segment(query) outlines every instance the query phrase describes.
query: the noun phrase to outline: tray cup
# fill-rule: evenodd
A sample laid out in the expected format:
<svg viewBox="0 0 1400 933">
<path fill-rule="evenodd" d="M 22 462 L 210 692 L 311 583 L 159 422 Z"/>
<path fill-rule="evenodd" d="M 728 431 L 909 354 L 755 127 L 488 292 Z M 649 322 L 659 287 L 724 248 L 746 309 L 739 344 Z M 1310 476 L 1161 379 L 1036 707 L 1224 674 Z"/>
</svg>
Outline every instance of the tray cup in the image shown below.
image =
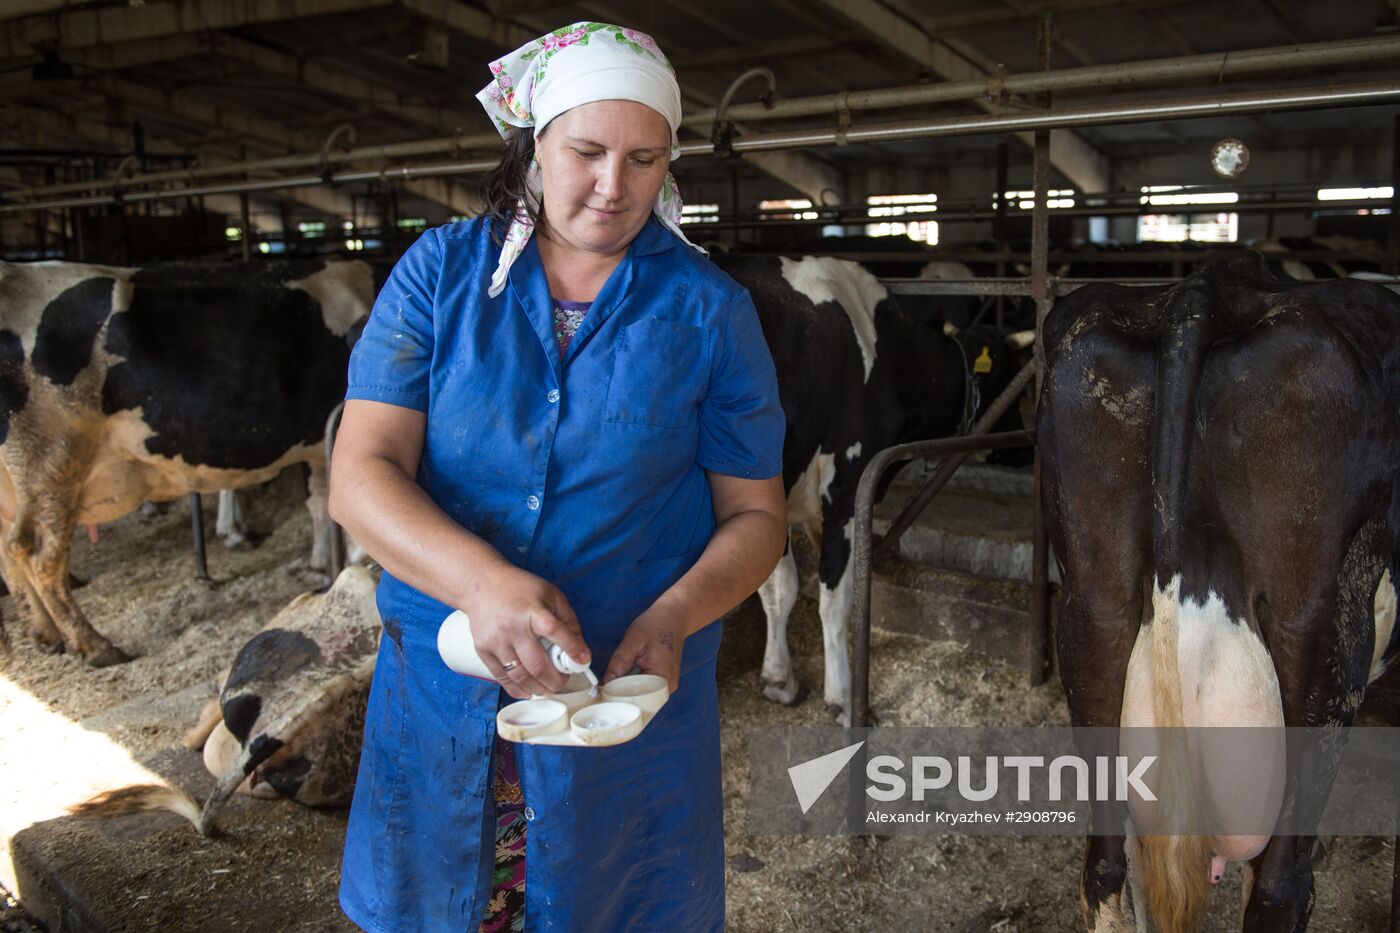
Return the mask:
<svg viewBox="0 0 1400 933">
<path fill-rule="evenodd" d="M 620 677 L 602 686 L 602 694 L 606 700 L 630 703 L 652 714 L 656 713 L 666 701 L 669 695 L 668 682 L 662 677 L 650 674 L 639 674 Z"/>
<path fill-rule="evenodd" d="M 638 706 L 624 702 L 605 702 L 585 706 L 572 714 L 570 722 L 573 735 L 586 745 L 616 744 L 630 740 L 641 732 L 644 722 L 642 710 Z"/>
<path fill-rule="evenodd" d="M 497 732 L 508 741 L 518 742 L 541 736 L 564 732 L 567 728 L 569 711 L 565 704 L 554 699 L 531 699 L 510 704 L 500 709 L 497 716 Z"/>
</svg>

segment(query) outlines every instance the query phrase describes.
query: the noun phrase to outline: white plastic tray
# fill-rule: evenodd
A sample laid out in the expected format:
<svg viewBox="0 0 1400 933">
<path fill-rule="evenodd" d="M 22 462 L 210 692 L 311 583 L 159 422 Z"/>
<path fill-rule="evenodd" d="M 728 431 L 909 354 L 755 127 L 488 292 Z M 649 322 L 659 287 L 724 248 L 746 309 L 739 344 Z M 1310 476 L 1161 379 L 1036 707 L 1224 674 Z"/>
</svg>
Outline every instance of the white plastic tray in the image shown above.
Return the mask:
<svg viewBox="0 0 1400 933">
<path fill-rule="evenodd" d="M 615 680 L 603 689 L 612 695 L 600 691 L 599 696 L 569 709 L 564 703 L 548 698 L 534 698 L 505 705 L 499 709 L 497 716 L 497 733 L 509 741 L 526 744 L 583 747 L 606 747 L 626 743 L 640 734 L 669 699 L 669 691 L 663 679 L 650 675 L 634 675 Z M 629 722 L 621 735 L 577 729 L 570 721 L 581 713 L 604 703 L 625 705 L 639 710 L 640 724 L 633 729 Z M 512 714 L 523 704 L 540 703 L 541 700 L 553 702 L 566 711 L 546 723 L 536 722 L 525 728 L 512 721 Z M 637 702 L 632 702 L 626 693 L 630 687 L 642 692 L 636 696 Z M 530 730 L 549 729 L 539 734 L 523 735 Z"/>
</svg>

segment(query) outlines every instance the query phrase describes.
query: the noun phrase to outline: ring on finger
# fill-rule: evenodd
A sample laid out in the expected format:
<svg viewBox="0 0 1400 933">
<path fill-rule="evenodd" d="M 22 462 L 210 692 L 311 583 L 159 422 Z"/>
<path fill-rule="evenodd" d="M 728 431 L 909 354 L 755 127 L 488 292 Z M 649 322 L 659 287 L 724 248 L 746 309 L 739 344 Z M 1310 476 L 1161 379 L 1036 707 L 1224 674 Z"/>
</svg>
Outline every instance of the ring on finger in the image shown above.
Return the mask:
<svg viewBox="0 0 1400 933">
<path fill-rule="evenodd" d="M 502 667 L 504 671 L 509 672 L 520 665 L 518 660 L 511 660 L 503 663 Z"/>
</svg>

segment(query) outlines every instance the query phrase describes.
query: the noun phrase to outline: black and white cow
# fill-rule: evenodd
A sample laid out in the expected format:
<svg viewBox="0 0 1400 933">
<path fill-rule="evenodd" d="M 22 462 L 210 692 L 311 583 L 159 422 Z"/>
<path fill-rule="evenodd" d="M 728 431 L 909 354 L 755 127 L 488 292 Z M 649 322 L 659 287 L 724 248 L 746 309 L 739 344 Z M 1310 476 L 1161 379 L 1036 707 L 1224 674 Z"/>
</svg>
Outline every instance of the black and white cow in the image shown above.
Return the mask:
<svg viewBox="0 0 1400 933">
<path fill-rule="evenodd" d="M 1393 630 L 1400 519 L 1400 298 L 1376 285 L 1350 280 L 1301 285 L 1276 280 L 1256 253 L 1207 265 L 1173 287 L 1087 286 L 1057 304 L 1043 331 L 1048 364 L 1036 431 L 1044 466 L 1047 522 L 1065 581 L 1056 635 L 1059 666 L 1074 726 L 1113 727 L 1145 726 L 1345 727 L 1351 723 L 1367 684 L 1398 650 Z M 1243 930 L 1283 932 L 1304 929 L 1313 900 L 1312 838 L 1264 833 L 1247 836 L 1094 836 L 1089 840 L 1081 893 L 1085 921 L 1092 931 L 1129 930 L 1145 904 L 1160 930 L 1197 928 L 1211 887 L 1229 861 L 1245 861 Z M 1211 782 L 1197 746 L 1183 793 L 1207 812 L 1221 812 L 1224 796 L 1243 790 L 1268 808 L 1262 825 L 1327 798 L 1336 770 L 1328 755 L 1260 762 L 1246 789 Z"/>
<path fill-rule="evenodd" d="M 127 655 L 91 627 L 69 591 L 69 543 L 77 523 L 108 523 L 145 502 L 263 482 L 293 463 L 311 466 L 311 507 L 316 543 L 324 538 L 326 483 L 322 442 L 327 414 L 344 396 L 351 327 L 368 314 L 373 297 L 372 271 L 360 261 L 170 266 L 136 269 L 54 262 L 25 265 L 0 263 L 0 567 L 36 638 L 50 649 L 75 651 L 96 667 L 124 661 Z"/>
<path fill-rule="evenodd" d="M 104 793 L 72 809 L 75 814 L 94 818 L 142 810 L 167 809 L 187 818 L 203 834 L 208 834 L 221 807 L 237 791 L 261 798 L 286 798 L 310 806 L 348 806 L 355 784 L 369 688 L 376 660 L 381 626 L 375 602 L 376 578 L 372 571 L 354 566 L 344 569 L 327 593 L 298 595 L 244 645 L 217 683 L 217 695 L 202 709 L 197 724 L 183 737 L 186 747 L 203 750 L 205 766 L 219 781 L 202 807 L 182 789 L 165 785 L 135 785 Z"/>
<path fill-rule="evenodd" d="M 968 390 L 976 387 L 983 406 L 995 398 L 1014 375 L 1005 341 L 988 328 L 977 328 L 955 339 L 910 319 L 871 273 L 854 263 L 832 258 L 787 258 L 731 255 L 715 257 L 718 265 L 751 293 L 775 365 L 787 428 L 783 459 L 789 521 L 819 543 L 820 610 L 825 650 L 825 700 L 843 722 L 849 722 L 851 684 L 846 640 L 852 603 L 851 539 L 857 486 L 864 467 L 879 450 L 903 442 L 955 434 L 970 414 Z M 798 576 L 790 545 L 781 562 L 759 592 L 768 621 L 768 636 L 762 672 L 766 696 L 775 702 L 796 703 L 801 693 L 788 650 L 786 624 L 798 594 Z M 895 475 L 893 471 L 883 479 L 881 494 Z"/>
</svg>

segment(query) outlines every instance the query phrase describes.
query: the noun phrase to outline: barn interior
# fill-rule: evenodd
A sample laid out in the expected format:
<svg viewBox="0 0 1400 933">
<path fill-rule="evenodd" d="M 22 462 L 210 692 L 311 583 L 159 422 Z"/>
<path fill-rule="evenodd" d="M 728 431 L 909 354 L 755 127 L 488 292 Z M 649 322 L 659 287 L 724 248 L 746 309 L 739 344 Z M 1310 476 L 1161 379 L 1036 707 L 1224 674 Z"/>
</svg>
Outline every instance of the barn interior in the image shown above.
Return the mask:
<svg viewBox="0 0 1400 933">
<path fill-rule="evenodd" d="M 0 260 L 138 264 L 362 258 L 385 270 L 424 230 L 480 213 L 479 182 L 500 154 L 500 138 L 474 99 L 493 59 L 551 29 L 585 19 L 616 23 L 652 34 L 676 68 L 686 112 L 677 176 L 691 239 L 719 251 L 838 255 L 869 264 L 895 294 L 977 297 L 962 317 L 1012 324 L 1020 297 L 1049 302 L 1086 279 L 1170 281 L 1206 260 L 1255 247 L 1296 278 L 1400 275 L 1400 0 L 706 0 L 565 3 L 537 0 L 0 0 Z M 265 542 L 253 553 L 210 551 L 212 583 L 192 583 L 187 513 L 123 518 L 99 545 L 76 542 L 74 573 L 91 580 L 85 599 L 131 627 L 143 656 L 118 671 L 88 672 L 77 658 L 38 655 L 18 633 L 12 599 L 3 600 L 17 652 L 0 673 L 1 883 L 33 912 L 0 902 L 0 929 L 350 929 L 334 903 L 344 814 L 243 799 L 229 809 L 227 839 L 208 842 L 170 815 L 126 816 L 103 825 L 71 819 L 42 787 L 93 784 L 56 779 L 36 730 L 69 724 L 65 772 L 83 772 L 85 754 L 129 778 L 176 780 L 202 796 L 213 781 L 175 741 L 233 649 L 313 579 L 296 561 L 309 532 L 303 510 L 270 491 Z M 1079 840 L 780 839 L 748 835 L 743 801 L 751 727 L 831 724 L 818 694 L 791 708 L 761 700 L 762 612 L 751 600 L 730 622 L 721 659 L 731 926 L 734 930 L 912 928 L 1015 931 L 1078 929 Z M 972 465 L 958 472 L 900 545 L 906 562 L 875 577 L 869 708 L 883 725 L 1064 724 L 1068 719 L 1039 625 L 1025 608 L 1055 585 L 1035 529 L 1031 469 Z M 1311 930 L 1383 929 L 1391 913 L 1392 840 L 1338 839 Z M 807 685 L 821 682 L 821 639 L 809 555 L 792 650 Z M 1367 715 L 1394 723 L 1400 693 L 1386 687 L 1371 693 Z M 1212 909 L 1210 930 L 1235 924 L 1224 891 Z M 921 467 L 898 487 L 907 500 L 934 471 Z M 876 511 L 877 533 L 896 519 L 897 501 Z M 930 260 L 962 265 L 925 274 L 943 281 L 915 281 Z M 171 652 L 197 660 L 176 669 Z"/>
</svg>

